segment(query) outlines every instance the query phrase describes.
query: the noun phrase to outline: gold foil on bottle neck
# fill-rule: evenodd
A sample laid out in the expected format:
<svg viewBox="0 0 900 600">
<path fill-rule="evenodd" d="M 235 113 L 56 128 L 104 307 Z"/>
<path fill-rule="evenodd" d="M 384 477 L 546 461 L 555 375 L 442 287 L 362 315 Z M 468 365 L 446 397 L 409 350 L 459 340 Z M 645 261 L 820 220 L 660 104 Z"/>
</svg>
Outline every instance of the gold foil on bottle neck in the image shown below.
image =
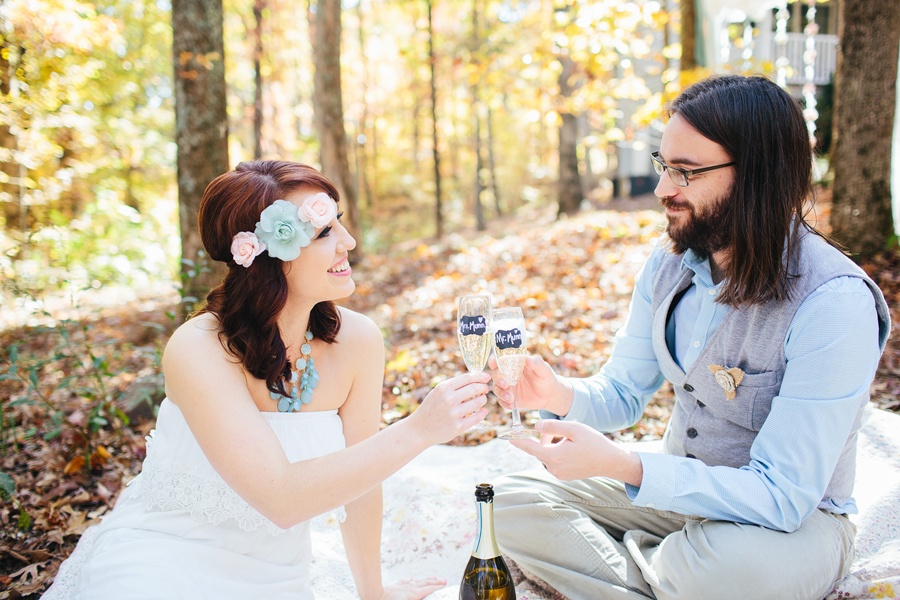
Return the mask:
<svg viewBox="0 0 900 600">
<path fill-rule="evenodd" d="M 500 550 L 496 541 L 493 524 L 493 502 L 480 500 L 476 502 L 476 512 L 478 527 L 474 546 L 472 556 L 482 559 L 488 559 L 500 556 Z"/>
</svg>

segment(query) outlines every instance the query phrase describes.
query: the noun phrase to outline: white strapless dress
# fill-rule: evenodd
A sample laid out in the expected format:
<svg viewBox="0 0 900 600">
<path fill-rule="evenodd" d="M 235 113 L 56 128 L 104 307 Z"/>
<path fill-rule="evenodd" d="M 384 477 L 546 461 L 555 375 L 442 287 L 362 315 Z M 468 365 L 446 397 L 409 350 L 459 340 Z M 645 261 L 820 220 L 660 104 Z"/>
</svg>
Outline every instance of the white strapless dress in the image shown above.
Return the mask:
<svg viewBox="0 0 900 600">
<path fill-rule="evenodd" d="M 141 473 L 122 492 L 114 509 L 98 524 L 85 531 L 72 555 L 62 564 L 51 588 L 42 596 L 42 600 L 233 599 L 310 600 L 314 597 L 309 586 L 311 555 L 309 521 L 282 530 L 245 502 L 213 469 L 192 434 L 179 408 L 167 399 L 160 406 L 156 428 L 149 436 Z M 342 423 L 336 409 L 331 411 L 291 413 L 261 412 L 274 431 L 291 462 L 314 458 L 345 448 Z M 340 521 L 345 517 L 342 507 L 335 512 Z"/>
</svg>

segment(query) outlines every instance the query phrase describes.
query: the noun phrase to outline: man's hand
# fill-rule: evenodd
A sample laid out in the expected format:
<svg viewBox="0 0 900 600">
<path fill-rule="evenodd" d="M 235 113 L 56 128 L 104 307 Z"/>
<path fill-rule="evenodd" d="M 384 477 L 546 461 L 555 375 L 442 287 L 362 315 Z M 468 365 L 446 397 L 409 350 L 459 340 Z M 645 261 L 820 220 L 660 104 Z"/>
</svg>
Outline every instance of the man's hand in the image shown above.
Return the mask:
<svg viewBox="0 0 900 600">
<path fill-rule="evenodd" d="M 560 416 L 566 415 L 571 405 L 573 394 L 571 386 L 564 380 L 558 377 L 548 363 L 538 356 L 531 355 L 526 358 L 525 365 L 516 387 L 518 408 L 524 410 L 546 409 Z M 501 373 L 493 356 L 489 360 L 493 384 L 493 390 L 499 401 L 507 410 L 512 410 L 513 392 L 508 378 Z"/>
<path fill-rule="evenodd" d="M 639 456 L 610 440 L 603 434 L 582 423 L 551 420 L 543 420 L 537 423 L 536 428 L 542 435 L 540 442 L 536 440 L 510 440 L 512 445 L 539 459 L 550 473 L 562 480 L 573 480 L 599 476 L 606 476 L 639 487 L 642 479 L 642 466 Z"/>
</svg>

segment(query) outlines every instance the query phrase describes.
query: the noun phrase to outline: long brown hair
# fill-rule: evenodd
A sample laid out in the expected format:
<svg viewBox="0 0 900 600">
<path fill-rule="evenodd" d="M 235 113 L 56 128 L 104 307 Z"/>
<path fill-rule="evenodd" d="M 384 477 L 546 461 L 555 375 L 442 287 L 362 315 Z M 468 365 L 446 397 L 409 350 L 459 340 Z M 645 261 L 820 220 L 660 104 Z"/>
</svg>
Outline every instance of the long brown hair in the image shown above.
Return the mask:
<svg viewBox="0 0 900 600">
<path fill-rule="evenodd" d="M 801 228 L 822 236 L 804 219 L 808 201 L 813 201 L 811 145 L 802 110 L 797 101 L 777 85 L 766 78 L 731 75 L 711 78 L 689 87 L 673 103 L 670 113 L 677 113 L 702 135 L 723 147 L 733 161 L 736 174 L 732 197 L 731 222 L 723 225 L 731 228 L 730 262 L 723 266 L 725 273 L 724 288 L 717 300 L 724 304 L 741 307 L 790 298 L 792 280 L 799 276 L 794 270 L 798 257 Z"/>
<path fill-rule="evenodd" d="M 223 344 L 252 376 L 266 381 L 268 390 L 285 395 L 284 379 L 290 376 L 286 348 L 277 324 L 277 317 L 286 304 L 288 288 L 283 269 L 283 262 L 264 253 L 256 257 L 249 268 L 237 265 L 231 254 L 232 237 L 239 232 L 254 230 L 263 210 L 290 192 L 302 186 L 313 186 L 327 193 L 337 202 L 340 198 L 336 187 L 323 175 L 310 166 L 284 161 L 241 162 L 234 170 L 219 176 L 206 187 L 200 206 L 198 217 L 200 235 L 208 255 L 214 260 L 226 262 L 228 269 L 221 284 L 208 293 L 205 305 L 197 314 L 212 313 L 218 318 L 221 328 L 219 336 Z M 339 312 L 331 301 L 316 303 L 310 315 L 310 329 L 315 337 L 329 343 L 334 343 L 341 324 Z"/>
</svg>

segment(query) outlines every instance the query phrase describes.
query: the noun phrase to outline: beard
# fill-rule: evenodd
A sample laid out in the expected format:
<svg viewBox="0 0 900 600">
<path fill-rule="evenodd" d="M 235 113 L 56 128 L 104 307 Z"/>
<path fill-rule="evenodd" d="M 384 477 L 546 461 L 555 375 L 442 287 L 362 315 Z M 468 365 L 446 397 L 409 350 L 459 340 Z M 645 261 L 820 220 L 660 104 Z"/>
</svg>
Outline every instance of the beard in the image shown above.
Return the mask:
<svg viewBox="0 0 900 600">
<path fill-rule="evenodd" d="M 667 232 L 672 244 L 672 250 L 677 254 L 683 254 L 690 248 L 701 260 L 708 258 L 713 254 L 730 247 L 733 238 L 731 226 L 734 209 L 733 187 L 717 199 L 714 203 L 699 210 L 689 203 L 675 202 L 668 198 L 660 198 L 658 202 L 667 208 L 671 207 L 683 210 L 685 214 L 674 217 L 667 215 Z M 676 225 L 676 219 L 683 221 Z"/>
</svg>

